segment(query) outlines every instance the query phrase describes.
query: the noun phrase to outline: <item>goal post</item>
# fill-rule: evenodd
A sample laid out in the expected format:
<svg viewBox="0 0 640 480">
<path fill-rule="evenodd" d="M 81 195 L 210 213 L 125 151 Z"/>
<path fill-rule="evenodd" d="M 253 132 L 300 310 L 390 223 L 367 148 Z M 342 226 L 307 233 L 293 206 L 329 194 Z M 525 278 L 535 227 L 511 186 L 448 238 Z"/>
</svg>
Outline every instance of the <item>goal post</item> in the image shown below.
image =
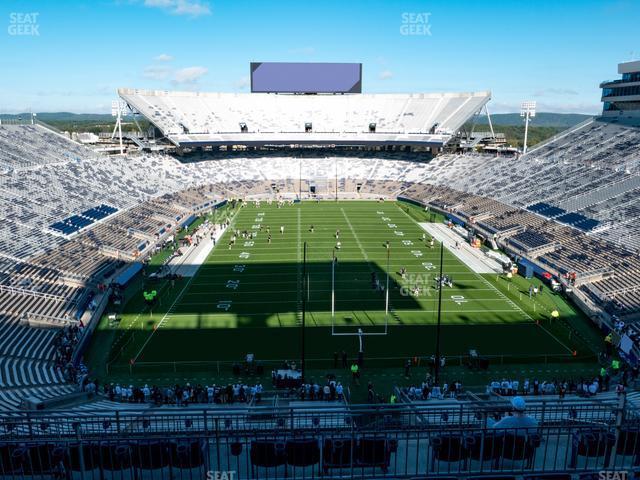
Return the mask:
<svg viewBox="0 0 640 480">
<path fill-rule="evenodd" d="M 335 307 L 336 297 L 336 268 L 338 261 L 336 255 L 335 247 L 332 252 L 331 279 L 331 336 L 355 336 L 359 337 L 362 346 L 362 336 L 380 336 L 388 334 L 388 322 L 390 303 L 389 295 L 390 277 L 389 273 L 390 263 L 390 249 L 389 242 L 386 242 L 387 256 L 386 281 L 384 291 L 384 323 L 380 325 L 371 325 L 368 329 L 364 324 L 352 325 L 346 325 L 336 321 L 336 311 Z"/>
</svg>

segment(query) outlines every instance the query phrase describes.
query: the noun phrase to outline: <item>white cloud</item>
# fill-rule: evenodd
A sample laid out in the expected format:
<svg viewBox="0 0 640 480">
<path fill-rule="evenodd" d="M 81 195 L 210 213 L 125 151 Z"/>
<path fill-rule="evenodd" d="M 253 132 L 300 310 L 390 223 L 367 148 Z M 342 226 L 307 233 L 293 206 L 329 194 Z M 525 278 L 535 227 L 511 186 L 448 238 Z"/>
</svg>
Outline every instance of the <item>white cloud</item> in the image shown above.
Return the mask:
<svg viewBox="0 0 640 480">
<path fill-rule="evenodd" d="M 578 95 L 578 92 L 572 89 L 562 88 L 545 88 L 547 89 L 542 89 L 535 92 L 534 95 L 535 97 L 552 96 L 557 96 Z"/>
<path fill-rule="evenodd" d="M 170 55 L 162 53 L 153 59 L 160 62 L 168 62 L 173 60 L 173 57 Z"/>
<path fill-rule="evenodd" d="M 172 81 L 175 84 L 193 84 L 198 82 L 198 80 L 208 73 L 208 69 L 204 67 L 200 66 L 194 66 L 177 70 Z"/>
<path fill-rule="evenodd" d="M 383 70 L 385 71 L 381 71 L 379 75 L 379 78 L 383 80 L 387 80 L 393 78 L 394 74 L 389 70 Z"/>
<path fill-rule="evenodd" d="M 143 73 L 143 77 L 154 80 L 162 80 L 166 79 L 171 75 L 171 71 L 168 67 L 160 66 L 150 66 L 146 67 Z"/>
<path fill-rule="evenodd" d="M 579 102 L 572 103 L 556 102 L 545 103 L 543 102 L 537 102 L 537 112 L 564 113 L 576 113 L 594 115 L 602 112 L 602 105 L 597 103 Z M 495 102 L 493 101 L 488 105 L 491 113 L 520 113 L 520 103 Z"/>
<path fill-rule="evenodd" d="M 555 102 L 551 103 L 538 103 L 537 110 L 541 112 L 568 113 L 594 114 L 598 114 L 602 112 L 602 104 L 596 103 L 578 102 L 572 103 Z"/>
<path fill-rule="evenodd" d="M 184 15 L 193 17 L 197 17 L 205 15 L 210 15 L 211 11 L 209 3 L 201 0 L 144 0 L 144 5 L 151 8 L 157 8 L 174 15 Z"/>
</svg>

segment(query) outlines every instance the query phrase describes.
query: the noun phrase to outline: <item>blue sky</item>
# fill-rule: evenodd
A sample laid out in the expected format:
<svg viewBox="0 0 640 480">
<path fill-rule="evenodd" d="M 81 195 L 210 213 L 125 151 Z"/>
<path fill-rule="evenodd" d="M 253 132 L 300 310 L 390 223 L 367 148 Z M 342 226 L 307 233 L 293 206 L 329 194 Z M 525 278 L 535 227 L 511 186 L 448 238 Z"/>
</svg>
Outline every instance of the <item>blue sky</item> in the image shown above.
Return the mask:
<svg viewBox="0 0 640 480">
<path fill-rule="evenodd" d="M 39 111 L 108 112 L 117 87 L 213 91 L 248 91 L 248 74 L 250 61 L 326 61 L 363 62 L 363 92 L 493 91 L 492 112 L 516 111 L 522 99 L 537 100 L 540 111 L 595 113 L 600 109 L 598 82 L 617 77 L 616 63 L 640 57 L 640 0 L 587 1 L 583 0 L 488 1 L 321 1 L 97 0 L 92 1 L 50 0 L 30 1 L 2 0 L 0 10 L 5 29 L 0 36 L 0 112 Z"/>
</svg>

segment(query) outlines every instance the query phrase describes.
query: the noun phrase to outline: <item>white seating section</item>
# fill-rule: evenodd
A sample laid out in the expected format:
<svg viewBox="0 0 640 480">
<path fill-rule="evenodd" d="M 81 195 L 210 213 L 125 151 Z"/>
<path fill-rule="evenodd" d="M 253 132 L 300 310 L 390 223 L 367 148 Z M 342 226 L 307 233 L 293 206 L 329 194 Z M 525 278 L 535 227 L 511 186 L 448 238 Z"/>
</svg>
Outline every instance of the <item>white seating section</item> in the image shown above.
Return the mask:
<svg viewBox="0 0 640 480">
<path fill-rule="evenodd" d="M 303 95 L 245 94 L 154 91 L 127 89 L 119 89 L 120 97 L 155 124 L 165 135 L 177 143 L 198 142 L 224 142 L 232 134 L 240 134 L 240 124 L 245 124 L 247 128 L 246 134 L 257 140 L 261 137 L 286 140 L 293 134 L 305 133 L 305 124 L 311 123 L 314 133 L 331 134 L 337 138 L 357 138 L 370 134 L 369 125 L 376 123 L 375 134 L 409 135 L 420 134 L 423 139 L 436 126 L 437 133 L 449 135 L 456 132 L 470 117 L 487 103 L 490 97 L 490 92 L 426 94 Z"/>
<path fill-rule="evenodd" d="M 39 126 L 0 126 L 0 285 L 28 291 L 22 295 L 0 290 L 0 408 L 13 408 L 30 392 L 46 397 L 70 389 L 52 363 L 54 330 L 31 328 L 22 321 L 27 312 L 61 317 L 74 315 L 87 288 L 71 287 L 63 280 L 71 278 L 82 282 L 101 281 L 106 272 L 113 273 L 121 261 L 152 246 L 160 231 L 173 228 L 203 204 L 252 195 L 274 195 L 274 188 L 283 193 L 309 195 L 310 184 L 316 186 L 319 195 L 331 195 L 336 191 L 351 198 L 402 195 L 455 210 L 466 219 L 479 218 L 484 229 L 535 247 L 555 242 L 559 247 L 540 255 L 539 260 L 559 271 L 585 273 L 601 268 L 612 269 L 614 276 L 581 286 L 582 291 L 601 300 L 603 308 L 623 314 L 640 312 L 640 207 L 637 200 L 640 190 L 640 130 L 595 120 L 520 158 L 496 158 L 483 155 L 442 155 L 426 163 L 419 154 L 396 152 L 361 152 L 326 150 L 299 150 L 285 156 L 277 151 L 205 153 L 190 156 L 185 164 L 168 155 L 148 154 L 120 157 L 103 157 Z M 100 204 L 115 206 L 119 211 L 68 240 L 47 230 L 50 224 Z M 525 210 L 539 201 L 600 221 L 606 227 L 588 234 Z M 176 109 L 171 96 L 152 95 L 153 99 L 162 98 L 164 107 Z M 390 112 L 399 99 L 391 99 L 379 108 Z M 198 104 L 186 95 L 194 111 Z M 223 121 L 212 115 L 210 122 Z"/>
</svg>

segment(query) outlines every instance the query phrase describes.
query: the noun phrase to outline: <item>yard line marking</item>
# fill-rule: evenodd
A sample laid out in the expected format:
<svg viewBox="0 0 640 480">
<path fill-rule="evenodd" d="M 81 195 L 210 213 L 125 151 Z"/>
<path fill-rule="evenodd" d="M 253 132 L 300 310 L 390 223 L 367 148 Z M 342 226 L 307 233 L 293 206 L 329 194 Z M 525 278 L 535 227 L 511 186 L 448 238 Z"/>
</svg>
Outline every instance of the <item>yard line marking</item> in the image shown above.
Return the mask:
<svg viewBox="0 0 640 480">
<path fill-rule="evenodd" d="M 170 316 L 177 303 L 182 297 L 184 293 L 197 275 L 193 275 L 187 282 L 183 288 L 174 300 L 174 301 L 167 311 L 158 324 L 156 329 L 152 329 L 152 330 L 148 337 L 139 350 L 133 359 L 134 364 L 136 362 L 140 355 L 155 333 L 164 323 Z"/>
<path fill-rule="evenodd" d="M 532 322 L 534 322 L 533 318 L 520 307 L 507 297 L 501 292 L 483 276 L 469 268 L 464 262 L 461 262 L 467 269 L 493 290 L 494 290 L 498 297 L 504 299 L 507 304 L 515 310 L 512 310 L 521 313 L 524 318 Z M 539 325 L 544 331 L 569 352 L 572 353 L 572 350 L 542 325 Z M 396 204 L 396 207 L 408 218 L 415 224 L 419 223 L 413 219 L 402 209 Z M 443 242 L 448 251 L 452 253 L 450 248 Z M 498 310 L 492 310 L 496 312 Z"/>
<path fill-rule="evenodd" d="M 297 291 L 297 308 L 296 317 L 299 325 L 303 324 L 302 323 L 302 294 L 303 285 L 302 258 L 301 233 L 301 206 L 299 206 L 297 210 L 297 282 L 298 286 Z"/>
<path fill-rule="evenodd" d="M 370 264 L 370 262 L 368 256 L 361 243 L 346 213 L 342 207 L 340 209 L 346 221 L 348 226 L 350 229 L 353 236 L 356 241 L 356 243 L 360 250 L 362 254 L 364 259 Z"/>
<path fill-rule="evenodd" d="M 507 297 L 485 278 L 479 274 L 477 274 L 488 286 L 492 287 L 499 296 L 503 298 L 513 307 L 523 315 L 524 317 L 532 322 L 534 322 L 533 318 L 521 308 L 510 299 Z M 562 342 L 553 334 L 546 328 L 543 325 L 539 324 L 540 328 L 542 328 L 545 332 L 570 353 L 574 352 L 570 348 Z"/>
</svg>

